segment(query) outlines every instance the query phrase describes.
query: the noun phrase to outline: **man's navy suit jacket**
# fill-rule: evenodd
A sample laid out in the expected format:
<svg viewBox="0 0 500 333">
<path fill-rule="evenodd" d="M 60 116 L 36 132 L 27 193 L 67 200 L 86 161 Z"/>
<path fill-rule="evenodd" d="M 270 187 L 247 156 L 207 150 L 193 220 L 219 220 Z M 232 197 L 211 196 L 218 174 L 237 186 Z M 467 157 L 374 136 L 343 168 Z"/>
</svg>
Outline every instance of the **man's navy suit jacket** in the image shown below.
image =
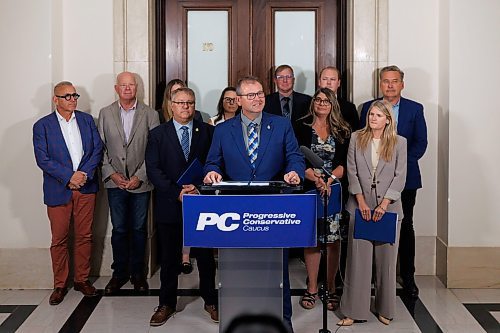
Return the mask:
<svg viewBox="0 0 500 333">
<path fill-rule="evenodd" d="M 292 97 L 291 122 L 293 123 L 304 116 L 308 113 L 312 97 L 311 96 L 293 91 Z M 265 112 L 281 116 L 283 115 L 282 113 L 280 97 L 278 91 L 266 96 L 265 101 L 265 106 L 263 112 Z"/>
<path fill-rule="evenodd" d="M 177 181 L 194 159 L 196 158 L 204 165 L 212 139 L 214 127 L 205 123 L 193 120 L 192 136 L 190 146 L 188 161 L 185 160 L 184 154 L 180 143 L 172 119 L 151 130 L 149 136 L 145 156 L 147 176 L 155 188 L 154 191 L 154 214 L 155 222 L 164 224 L 173 223 L 182 223 L 182 205 L 178 198 L 183 186 L 177 185 Z"/>
<path fill-rule="evenodd" d="M 425 153 L 427 146 L 427 129 L 423 111 L 423 105 L 414 101 L 401 97 L 400 102 L 397 129 L 397 133 L 407 139 L 407 173 L 405 189 L 417 189 L 422 187 L 421 175 L 419 167 L 418 161 Z M 363 103 L 360 119 L 361 128 L 365 128 L 367 112 L 374 100 Z"/>
<path fill-rule="evenodd" d="M 224 180 L 246 181 L 253 180 L 260 181 L 283 180 L 283 175 L 294 170 L 303 180 L 305 171 L 305 164 L 303 155 L 299 151 L 297 142 L 290 121 L 286 118 L 263 112 L 259 137 L 258 155 L 255 164 L 255 169 L 252 168 L 243 136 L 243 131 L 241 121 L 241 116 L 234 117 L 216 126 L 213 139 L 204 169 L 205 174 L 211 171 L 215 171 L 223 176 Z"/>
<path fill-rule="evenodd" d="M 71 200 L 72 192 L 68 186 L 70 179 L 74 173 L 73 166 L 70 154 L 65 142 L 55 111 L 37 121 L 33 127 L 33 139 L 34 151 L 37 164 L 43 171 L 43 181 L 44 203 L 49 206 L 54 206 L 66 204 Z M 103 145 L 92 116 L 80 111 L 74 111 L 76 120 L 80 131 L 84 154 L 78 167 L 78 171 L 84 171 L 87 175 L 87 182 L 79 191 L 84 194 L 94 193 L 98 191 L 98 182 L 95 171 L 102 158 L 102 153 Z"/>
</svg>

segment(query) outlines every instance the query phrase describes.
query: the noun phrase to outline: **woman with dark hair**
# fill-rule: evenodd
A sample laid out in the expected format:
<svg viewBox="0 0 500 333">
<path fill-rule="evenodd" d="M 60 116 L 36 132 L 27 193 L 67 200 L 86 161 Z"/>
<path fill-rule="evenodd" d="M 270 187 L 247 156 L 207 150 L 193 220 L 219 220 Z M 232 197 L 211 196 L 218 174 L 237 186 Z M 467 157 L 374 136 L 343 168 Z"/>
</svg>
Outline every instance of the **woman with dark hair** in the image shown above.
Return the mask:
<svg viewBox="0 0 500 333">
<path fill-rule="evenodd" d="M 338 179 L 342 178 L 345 172 L 347 155 L 347 149 L 351 129 L 340 113 L 340 107 L 333 92 L 326 88 L 319 88 L 313 96 L 308 114 L 303 118 L 297 120 L 294 127 L 299 145 L 308 147 L 323 160 L 325 169 Z M 338 298 L 335 294 L 335 276 L 338 270 L 340 255 L 340 241 L 339 224 L 340 214 L 327 216 L 327 233 L 326 237 L 328 258 L 327 267 L 327 282 L 329 293 L 329 297 L 327 301 L 327 308 L 333 312 L 338 306 Z M 299 303 L 305 310 L 314 308 L 318 293 L 318 274 L 320 262 L 320 246 L 312 248 L 304 248 L 304 255 L 308 278 L 307 290 L 301 298 Z M 330 186 L 335 179 L 329 178 L 326 184 L 322 177 L 322 171 L 307 164 L 304 184 L 305 190 L 316 189 L 323 195 L 330 195 Z M 323 229 L 322 227 L 318 229 L 320 243 L 326 240 L 321 233 Z"/>
<path fill-rule="evenodd" d="M 372 268 L 374 265 L 374 279 L 375 297 L 374 308 L 380 322 L 388 326 L 394 316 L 396 303 L 396 267 L 401 221 L 403 214 L 401 200 L 401 193 L 405 186 L 407 165 L 407 147 L 405 138 L 397 134 L 395 120 L 390 102 L 378 100 L 371 104 L 367 114 L 365 127 L 352 135 L 348 151 L 347 168 L 350 195 L 346 207 L 350 214 L 346 272 L 346 276 L 341 304 L 341 311 L 345 317 L 337 325 L 350 327 L 353 323 L 366 321 L 370 316 Z M 354 238 L 355 209 L 359 209 L 363 221 L 379 221 L 386 212 L 396 213 L 398 217 L 395 243 L 386 243 Z"/>
<path fill-rule="evenodd" d="M 238 113 L 240 109 L 236 102 L 236 89 L 233 87 L 227 87 L 222 91 L 217 107 L 217 115 L 209 119 L 208 123 L 214 126 L 227 120 L 233 117 Z"/>
</svg>

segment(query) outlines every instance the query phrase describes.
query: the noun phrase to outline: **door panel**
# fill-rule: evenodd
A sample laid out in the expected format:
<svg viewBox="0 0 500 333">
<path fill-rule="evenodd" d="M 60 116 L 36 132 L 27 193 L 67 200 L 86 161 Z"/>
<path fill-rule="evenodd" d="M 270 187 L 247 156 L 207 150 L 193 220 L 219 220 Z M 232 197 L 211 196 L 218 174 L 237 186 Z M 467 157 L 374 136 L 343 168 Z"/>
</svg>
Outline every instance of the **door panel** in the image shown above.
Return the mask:
<svg viewBox="0 0 500 333">
<path fill-rule="evenodd" d="M 270 91 L 274 89 L 272 80 L 274 67 L 281 64 L 274 64 L 275 54 L 275 36 L 274 32 L 275 16 L 276 12 L 281 11 L 315 11 L 316 23 L 315 29 L 316 33 L 316 65 L 314 69 L 315 72 L 327 65 L 337 65 L 336 51 L 337 47 L 337 38 L 336 34 L 338 18 L 337 1 L 330 0 L 318 1 L 296 1 L 276 0 L 272 1 L 260 0 L 254 0 L 253 13 L 252 40 L 254 57 L 253 60 L 253 68 L 254 74 L 260 77 L 264 82 L 266 91 Z M 290 38 L 296 38 L 296 36 L 290 36 Z M 295 73 L 297 77 L 301 73 Z M 302 22 L 297 22 L 298 26 Z M 299 48 L 296 52 L 300 52 Z M 329 18 L 327 21 L 325 17 Z"/>
</svg>

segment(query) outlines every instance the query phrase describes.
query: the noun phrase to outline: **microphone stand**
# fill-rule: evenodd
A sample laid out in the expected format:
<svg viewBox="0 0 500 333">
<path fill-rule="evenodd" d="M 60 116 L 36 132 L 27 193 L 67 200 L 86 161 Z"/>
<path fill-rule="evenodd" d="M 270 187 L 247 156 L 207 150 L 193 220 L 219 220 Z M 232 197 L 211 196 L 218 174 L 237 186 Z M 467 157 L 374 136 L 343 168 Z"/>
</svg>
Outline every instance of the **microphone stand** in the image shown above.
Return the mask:
<svg viewBox="0 0 500 333">
<path fill-rule="evenodd" d="M 323 223 L 322 230 L 323 238 L 321 242 L 320 253 L 321 254 L 320 263 L 324 268 L 323 273 L 323 280 L 319 289 L 319 296 L 322 303 L 322 311 L 323 327 L 319 331 L 319 333 L 332 333 L 328 329 L 327 319 L 328 311 L 327 305 L 329 298 L 328 281 L 327 283 L 328 273 L 328 264 L 327 237 L 327 233 L 328 227 L 327 226 L 328 218 L 327 220 L 328 210 L 328 200 L 329 200 L 326 190 L 322 198 L 323 202 Z M 323 168 L 322 176 L 325 184 L 328 184 L 328 180 L 332 175 Z"/>
</svg>

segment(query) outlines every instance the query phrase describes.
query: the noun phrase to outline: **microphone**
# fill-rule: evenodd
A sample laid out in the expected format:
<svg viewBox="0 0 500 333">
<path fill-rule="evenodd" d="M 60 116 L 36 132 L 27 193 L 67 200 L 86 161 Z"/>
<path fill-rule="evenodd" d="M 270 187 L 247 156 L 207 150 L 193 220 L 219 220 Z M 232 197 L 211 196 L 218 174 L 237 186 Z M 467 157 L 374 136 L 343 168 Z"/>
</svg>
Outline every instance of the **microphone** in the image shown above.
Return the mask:
<svg viewBox="0 0 500 333">
<path fill-rule="evenodd" d="M 323 168 L 324 163 L 322 159 L 310 149 L 308 147 L 304 146 L 300 146 L 299 150 L 312 165 L 315 168 Z"/>
<path fill-rule="evenodd" d="M 322 159 L 310 149 L 308 147 L 304 146 L 300 146 L 299 150 L 313 167 L 314 168 L 321 169 L 327 176 L 332 178 L 333 180 L 338 182 L 338 179 L 328 171 L 324 168 L 324 163 Z"/>
</svg>

